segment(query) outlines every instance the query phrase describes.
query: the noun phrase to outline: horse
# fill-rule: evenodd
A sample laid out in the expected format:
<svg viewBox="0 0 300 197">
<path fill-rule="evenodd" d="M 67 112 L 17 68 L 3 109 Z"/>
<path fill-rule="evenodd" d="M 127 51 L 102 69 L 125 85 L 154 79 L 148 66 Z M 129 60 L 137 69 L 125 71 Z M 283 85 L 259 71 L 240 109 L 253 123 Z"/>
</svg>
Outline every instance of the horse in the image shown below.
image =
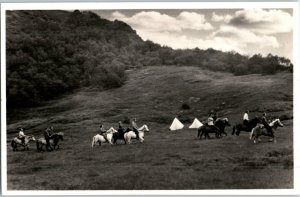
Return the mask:
<svg viewBox="0 0 300 197">
<path fill-rule="evenodd" d="M 258 117 L 254 117 L 256 118 L 251 119 L 248 124 L 248 126 L 247 126 L 242 123 L 238 124 L 234 126 L 233 127 L 232 135 L 236 134 L 238 137 L 241 131 L 251 132 L 251 131 L 257 124 L 261 122 L 259 118 Z"/>
<path fill-rule="evenodd" d="M 24 139 L 24 145 L 22 142 L 18 137 L 16 137 L 11 141 L 11 145 L 13 149 L 13 151 L 18 151 L 17 147 L 19 146 L 17 145 L 22 146 L 25 148 L 22 150 L 29 150 L 29 143 L 30 141 L 34 141 L 36 140 L 34 136 L 25 136 Z"/>
<path fill-rule="evenodd" d="M 215 121 L 214 125 L 220 130 L 216 130 L 215 128 L 205 124 L 199 128 L 198 129 L 198 133 L 197 137 L 201 139 L 203 134 L 205 135 L 205 139 L 208 138 L 210 138 L 209 133 L 215 133 L 216 138 L 221 137 L 223 132 L 227 137 L 227 133 L 225 131 L 225 127 L 227 126 L 231 126 L 228 120 L 228 118 L 219 118 Z"/>
<path fill-rule="evenodd" d="M 222 134 L 226 134 L 224 135 L 227 136 L 227 133 L 225 131 L 225 127 L 228 126 L 230 127 L 231 125 L 229 122 L 228 118 L 219 118 L 215 121 L 214 125 L 219 128 L 220 134 L 222 137 Z"/>
<path fill-rule="evenodd" d="M 95 143 L 99 143 L 99 146 L 101 146 L 101 143 L 107 142 L 111 144 L 113 144 L 112 142 L 113 134 L 117 132 L 112 126 L 110 129 L 106 131 L 106 140 L 105 137 L 102 135 L 98 134 L 94 136 L 92 140 L 92 144 L 91 147 L 93 147 L 97 144 Z"/>
<path fill-rule="evenodd" d="M 264 136 L 268 136 L 270 137 L 270 141 L 274 141 L 275 144 L 276 142 L 276 138 L 274 134 L 273 130 L 275 130 L 279 127 L 282 127 L 285 126 L 281 123 L 280 119 L 275 119 L 269 124 L 268 125 L 271 129 L 266 128 L 264 125 L 265 124 L 259 124 L 255 127 L 252 130 L 250 134 L 250 140 L 254 139 L 253 140 L 255 144 L 257 141 L 261 141 L 259 139 L 259 137 L 263 135 Z"/>
<path fill-rule="evenodd" d="M 60 140 L 64 141 L 63 135 L 64 137 L 64 133 L 62 132 L 57 132 L 59 133 L 55 133 L 52 135 L 51 136 L 49 140 L 50 146 L 50 150 L 55 150 L 56 148 L 58 149 L 60 148 L 59 143 Z M 47 143 L 45 138 L 43 137 L 42 137 L 37 140 L 36 139 L 36 144 L 37 150 L 38 152 L 43 151 L 43 146 L 47 147 Z"/>
<path fill-rule="evenodd" d="M 59 147 L 59 143 L 60 139 L 62 142 L 64 140 L 63 135 L 64 137 L 64 133 L 63 132 L 59 132 L 57 133 L 53 133 L 55 134 L 51 135 L 51 137 L 53 140 L 53 147 L 54 151 L 57 146 L 57 149 L 61 148 Z"/>
<path fill-rule="evenodd" d="M 124 134 L 132 130 L 129 128 L 128 128 L 124 131 L 122 127 L 120 128 L 119 128 L 117 132 L 113 133 L 113 140 L 112 140 L 115 145 L 118 139 L 119 140 L 123 140 L 126 145 L 126 141 L 124 137 Z"/>
<path fill-rule="evenodd" d="M 145 140 L 144 139 L 145 131 L 149 132 L 150 131 L 147 125 L 144 124 L 142 127 L 138 128 L 138 135 L 137 137 L 134 131 L 131 131 L 125 132 L 124 137 L 125 141 L 127 144 L 131 144 L 131 139 L 139 139 L 141 143 Z"/>
</svg>

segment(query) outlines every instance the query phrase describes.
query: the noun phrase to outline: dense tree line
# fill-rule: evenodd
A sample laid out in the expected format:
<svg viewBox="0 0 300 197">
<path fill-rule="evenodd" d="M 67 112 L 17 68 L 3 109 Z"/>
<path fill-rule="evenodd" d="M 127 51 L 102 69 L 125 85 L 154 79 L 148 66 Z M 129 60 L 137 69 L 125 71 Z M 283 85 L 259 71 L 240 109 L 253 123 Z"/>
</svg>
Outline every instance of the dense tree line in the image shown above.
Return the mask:
<svg viewBox="0 0 300 197">
<path fill-rule="evenodd" d="M 223 52 L 212 49 L 202 50 L 197 48 L 192 50 L 176 50 L 156 44 L 151 41 L 143 41 L 130 26 L 123 22 L 116 20 L 112 22 L 102 18 L 93 12 L 83 12 L 76 10 L 72 12 L 62 11 L 7 11 L 7 38 L 6 42 L 7 52 L 7 95 L 8 107 L 23 107 L 36 105 L 46 100 L 52 99 L 64 93 L 79 87 L 92 86 L 105 89 L 118 87 L 124 84 L 126 80 L 125 69 L 140 68 L 146 66 L 160 65 L 195 66 L 216 71 L 231 72 L 237 75 L 241 75 L 253 73 L 273 74 L 279 71 L 292 70 L 293 66 L 289 60 L 285 58 L 271 55 L 264 57 L 258 54 L 251 57 L 246 57 L 234 52 Z"/>
</svg>

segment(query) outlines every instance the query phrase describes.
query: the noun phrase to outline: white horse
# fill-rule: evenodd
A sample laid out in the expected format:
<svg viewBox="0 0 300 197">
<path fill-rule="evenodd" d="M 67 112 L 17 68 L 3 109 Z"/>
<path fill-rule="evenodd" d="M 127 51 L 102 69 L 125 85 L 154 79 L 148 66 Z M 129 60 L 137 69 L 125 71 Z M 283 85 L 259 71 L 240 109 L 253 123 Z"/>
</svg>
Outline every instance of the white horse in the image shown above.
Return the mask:
<svg viewBox="0 0 300 197">
<path fill-rule="evenodd" d="M 13 149 L 13 151 L 18 151 L 17 147 L 19 146 L 23 146 L 25 148 L 22 150 L 29 150 L 29 142 L 31 141 L 35 141 L 35 137 L 33 136 L 25 136 L 24 139 L 24 145 L 22 142 L 18 137 L 16 137 L 11 141 L 11 145 Z"/>
<path fill-rule="evenodd" d="M 95 143 L 99 143 L 100 147 L 101 145 L 101 143 L 107 142 L 111 144 L 113 144 L 112 141 L 113 133 L 117 132 L 117 130 L 115 130 L 112 126 L 110 129 L 106 131 L 105 136 L 106 134 L 106 140 L 105 137 L 102 135 L 98 134 L 94 136 L 92 140 L 92 144 L 91 146 L 93 147 L 97 144 Z"/>
<path fill-rule="evenodd" d="M 138 128 L 138 135 L 137 137 L 134 131 L 129 131 L 124 134 L 124 138 L 126 142 L 126 143 L 130 144 L 131 143 L 131 139 L 139 139 L 141 143 L 145 140 L 144 139 L 145 131 L 149 132 L 149 129 L 147 125 L 143 125 L 142 127 Z"/>
<path fill-rule="evenodd" d="M 250 134 L 250 140 L 254 139 L 254 143 L 261 140 L 258 138 L 262 135 L 271 137 L 270 138 L 270 141 L 274 141 L 275 144 L 276 142 L 276 138 L 273 132 L 272 133 L 268 132 L 266 128 L 261 124 L 257 124 L 257 126 L 253 128 Z M 281 127 L 285 126 L 281 123 L 280 119 L 275 119 L 268 125 L 271 127 L 272 131 L 277 129 L 277 127 Z"/>
</svg>

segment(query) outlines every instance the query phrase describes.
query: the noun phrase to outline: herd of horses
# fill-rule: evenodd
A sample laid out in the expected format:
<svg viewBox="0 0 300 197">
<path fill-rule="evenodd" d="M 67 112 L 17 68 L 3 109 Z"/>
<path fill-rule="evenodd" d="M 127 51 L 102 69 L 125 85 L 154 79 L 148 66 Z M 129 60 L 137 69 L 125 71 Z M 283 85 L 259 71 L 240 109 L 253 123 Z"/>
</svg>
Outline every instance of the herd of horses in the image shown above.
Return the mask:
<svg viewBox="0 0 300 197">
<path fill-rule="evenodd" d="M 251 119 L 247 125 L 242 123 L 233 126 L 232 135 L 239 135 L 241 131 L 250 132 L 250 140 L 253 140 L 254 144 L 260 141 L 260 136 L 266 136 L 270 137 L 270 141 L 276 142 L 274 131 L 279 127 L 283 127 L 283 125 L 279 119 L 275 119 L 267 125 L 264 125 L 259 117 L 254 117 L 256 118 Z M 93 147 L 97 144 L 101 145 L 102 143 L 117 144 L 117 140 L 123 140 L 125 144 L 131 144 L 131 139 L 137 139 L 142 143 L 144 140 L 145 132 L 149 132 L 149 129 L 147 125 L 143 125 L 142 127 L 138 128 L 138 133 L 137 133 L 130 129 L 128 129 L 124 132 L 117 131 L 112 127 L 106 131 L 107 132 L 103 135 L 98 134 L 93 137 L 91 146 Z M 36 142 L 37 151 L 44 151 L 43 147 L 49 148 L 52 150 L 59 149 L 59 143 L 63 138 L 64 134 L 62 132 L 58 132 L 53 134 L 49 142 L 51 147 L 47 147 L 47 143 L 44 137 L 37 139 L 33 136 L 25 136 L 24 144 L 20 139 L 16 137 L 11 141 L 11 144 L 13 151 L 17 151 L 19 146 L 23 147 L 23 150 L 29 150 L 29 144 L 31 140 Z M 214 133 L 216 138 L 220 138 L 224 135 L 227 136 L 227 133 L 225 132 L 225 128 L 231 126 L 229 122 L 228 118 L 219 118 L 215 120 L 214 127 L 205 124 L 198 128 L 198 134 L 197 136 L 200 140 L 204 134 L 205 139 L 210 138 L 209 134 Z"/>
</svg>

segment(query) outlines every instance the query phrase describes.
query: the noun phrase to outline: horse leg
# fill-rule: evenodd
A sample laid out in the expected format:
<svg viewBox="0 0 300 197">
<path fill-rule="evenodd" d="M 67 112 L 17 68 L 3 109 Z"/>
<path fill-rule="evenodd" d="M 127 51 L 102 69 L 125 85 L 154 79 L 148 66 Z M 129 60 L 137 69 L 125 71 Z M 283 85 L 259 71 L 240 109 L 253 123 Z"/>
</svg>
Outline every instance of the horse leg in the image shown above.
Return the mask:
<svg viewBox="0 0 300 197">
<path fill-rule="evenodd" d="M 140 142 L 143 143 L 144 139 L 145 138 L 141 138 L 140 136 Z"/>
<path fill-rule="evenodd" d="M 256 143 L 257 141 L 256 142 L 256 137 L 254 137 L 254 141 L 252 142 Z"/>
<path fill-rule="evenodd" d="M 39 147 L 39 142 L 37 140 L 36 143 L 37 151 L 40 152 Z"/>
<path fill-rule="evenodd" d="M 198 132 L 201 132 L 200 137 L 200 141 L 202 138 L 203 132 L 200 131 Z"/>
<path fill-rule="evenodd" d="M 233 134 L 234 136 L 236 127 L 237 126 L 233 126 L 232 136 Z"/>
<path fill-rule="evenodd" d="M 208 139 L 210 139 L 210 137 L 208 133 L 206 133 Z"/>
<path fill-rule="evenodd" d="M 199 129 L 198 128 L 198 133 L 197 138 L 201 137 L 199 138 L 201 139 L 202 134 L 200 137 L 201 130 Z"/>
<path fill-rule="evenodd" d="M 128 144 L 131 144 L 131 137 L 128 137 Z"/>
</svg>

